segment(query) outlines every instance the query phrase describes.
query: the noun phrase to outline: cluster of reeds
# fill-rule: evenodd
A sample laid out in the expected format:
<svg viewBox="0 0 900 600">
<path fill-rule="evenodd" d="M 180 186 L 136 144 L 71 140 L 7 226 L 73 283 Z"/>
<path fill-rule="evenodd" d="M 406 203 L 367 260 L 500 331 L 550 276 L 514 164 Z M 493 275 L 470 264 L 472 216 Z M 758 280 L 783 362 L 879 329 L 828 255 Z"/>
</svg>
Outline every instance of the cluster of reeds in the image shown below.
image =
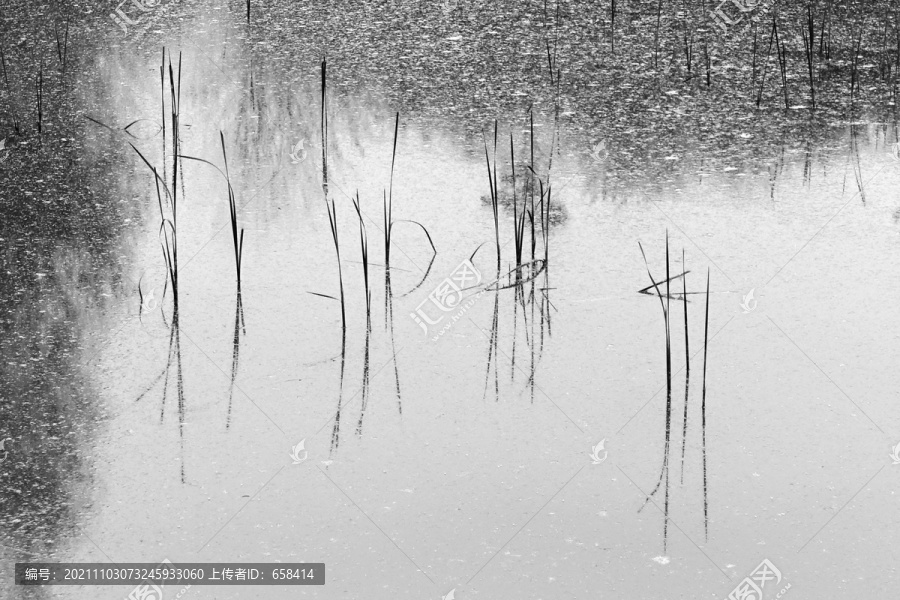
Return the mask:
<svg viewBox="0 0 900 600">
<path fill-rule="evenodd" d="M 537 243 L 536 216 L 540 223 L 544 252 L 543 264 L 532 270 L 534 275 L 545 266 L 548 258 L 551 193 L 551 187 L 549 181 L 549 172 L 552 167 L 552 149 L 555 144 L 555 132 L 554 140 L 551 144 L 551 154 L 546 189 L 543 179 L 535 172 L 534 153 L 534 133 L 533 114 L 529 114 L 530 143 L 530 164 L 526 166 L 530 176 L 526 179 L 525 190 L 521 205 L 518 199 L 514 138 L 510 132 L 510 150 L 512 193 L 512 206 L 515 264 L 514 271 L 518 282 L 521 278 L 522 270 L 526 265 L 523 259 L 526 247 L 526 221 L 529 225 L 531 263 L 534 267 Z M 498 276 L 500 271 L 501 261 L 500 228 L 499 210 L 500 196 L 499 180 L 497 172 L 497 156 L 496 151 L 498 131 L 498 121 L 494 121 L 493 161 L 489 153 L 486 137 L 483 133 L 483 140 L 495 234 L 495 242 Z M 538 201 L 535 205 L 535 194 L 538 190 Z"/>
<path fill-rule="evenodd" d="M 510 132 L 510 149 L 512 177 L 513 203 L 513 217 L 514 229 L 515 247 L 516 267 L 519 268 L 522 264 L 522 254 L 524 239 L 524 228 L 526 213 L 524 206 L 520 216 L 516 188 L 515 165 L 514 145 L 513 144 L 513 136 Z"/>
<path fill-rule="evenodd" d="M 171 283 L 173 295 L 173 306 L 176 313 L 178 309 L 178 273 L 177 250 L 177 178 L 180 155 L 178 130 L 179 117 L 181 78 L 181 54 L 179 53 L 177 87 L 170 56 L 168 66 L 170 89 L 170 96 L 173 166 L 173 172 L 171 192 L 166 184 L 166 180 L 138 149 L 130 141 L 129 144 L 153 173 L 156 187 L 161 220 L 159 235 L 168 276 L 168 282 Z M 162 193 L 163 191 L 171 208 L 171 218 L 166 217 Z M 165 133 L 165 89 L 164 84 L 162 88 L 163 100 L 162 128 Z M 163 49 L 163 60 L 160 70 L 162 76 L 165 71 L 165 49 Z M 163 164 L 165 170 L 165 152 L 163 153 Z M 159 187 L 162 182 L 162 192 Z"/>
<path fill-rule="evenodd" d="M 682 274 L 672 277 L 670 273 L 669 244 L 667 231 L 666 236 L 666 292 L 664 301 L 660 286 L 652 274 L 643 248 L 639 241 L 639 247 L 651 284 L 644 291 L 652 287 L 659 299 L 663 315 L 665 331 L 666 381 L 665 436 L 663 463 L 658 480 L 645 501 L 644 506 L 665 482 L 665 490 L 664 510 L 666 521 L 664 528 L 664 545 L 668 516 L 668 495 L 669 455 L 671 436 L 672 408 L 672 378 L 673 374 L 670 311 L 670 301 L 672 297 L 670 285 L 674 279 L 683 278 L 681 299 L 684 303 L 685 379 L 681 460 L 681 480 L 683 484 L 684 470 L 684 462 L 689 414 L 690 352 L 688 310 L 688 292 L 686 282 L 687 274 L 684 249 L 682 253 L 682 264 L 685 268 Z M 704 506 L 704 516 L 708 528 L 706 465 L 706 388 L 709 311 L 709 286 L 710 276 L 708 270 L 706 289 L 706 305 L 704 327 L 703 367 L 701 400 Z"/>
<path fill-rule="evenodd" d="M 328 129 L 327 106 L 327 65 L 324 59 L 321 64 L 321 129 L 322 153 L 323 192 L 338 263 L 339 287 L 340 291 L 339 300 L 341 305 L 342 329 L 346 335 L 346 310 L 340 252 L 336 206 L 333 199 L 329 198 L 327 150 Z M 390 257 L 392 233 L 395 225 L 399 223 L 413 223 L 423 230 L 435 255 L 436 251 L 433 241 L 426 227 L 419 222 L 410 220 L 395 220 L 393 214 L 393 178 L 395 169 L 399 128 L 399 112 L 396 112 L 393 139 L 390 175 L 388 188 L 383 192 L 383 237 L 386 274 L 390 269 Z M 369 257 L 367 232 L 358 189 L 355 196 L 350 198 L 357 215 L 358 222 L 366 304 L 367 324 L 371 317 L 371 291 L 369 273 Z M 329 295 L 313 293 L 318 296 L 333 298 Z M 422 281 L 427 277 L 427 271 Z"/>
</svg>

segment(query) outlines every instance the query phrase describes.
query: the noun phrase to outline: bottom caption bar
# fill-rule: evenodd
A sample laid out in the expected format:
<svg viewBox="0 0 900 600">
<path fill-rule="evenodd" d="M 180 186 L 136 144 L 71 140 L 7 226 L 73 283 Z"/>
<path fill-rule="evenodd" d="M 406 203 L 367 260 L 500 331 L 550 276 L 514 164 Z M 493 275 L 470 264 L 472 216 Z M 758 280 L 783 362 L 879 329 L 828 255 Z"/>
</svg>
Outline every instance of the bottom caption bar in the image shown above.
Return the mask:
<svg viewBox="0 0 900 600">
<path fill-rule="evenodd" d="M 159 563 L 49 563 L 43 562 L 15 563 L 15 584 L 20 585 L 138 585 L 162 587 L 166 586 L 205 585 L 325 585 L 325 563 L 172 563 L 167 559 Z"/>
</svg>

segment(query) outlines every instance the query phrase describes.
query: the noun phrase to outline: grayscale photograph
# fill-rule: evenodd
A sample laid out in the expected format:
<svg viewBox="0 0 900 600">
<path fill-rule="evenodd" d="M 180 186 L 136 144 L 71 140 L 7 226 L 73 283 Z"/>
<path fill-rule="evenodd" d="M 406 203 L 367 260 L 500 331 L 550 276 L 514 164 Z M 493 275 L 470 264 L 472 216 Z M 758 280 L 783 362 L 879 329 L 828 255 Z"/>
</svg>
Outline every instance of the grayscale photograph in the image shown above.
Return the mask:
<svg viewBox="0 0 900 600">
<path fill-rule="evenodd" d="M 0 0 L 0 600 L 784 600 L 900 598 L 900 394 L 888 385 L 900 354 L 900 174 L 900 0 Z"/>
</svg>

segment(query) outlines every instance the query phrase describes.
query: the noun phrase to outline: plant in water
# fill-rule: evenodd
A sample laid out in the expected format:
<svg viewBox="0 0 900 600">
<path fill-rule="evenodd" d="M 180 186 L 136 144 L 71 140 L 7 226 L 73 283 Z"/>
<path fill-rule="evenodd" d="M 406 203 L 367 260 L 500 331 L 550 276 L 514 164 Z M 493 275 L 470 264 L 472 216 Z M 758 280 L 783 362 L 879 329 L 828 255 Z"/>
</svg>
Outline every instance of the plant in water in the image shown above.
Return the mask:
<svg viewBox="0 0 900 600">
<path fill-rule="evenodd" d="M 209 165 L 216 169 L 226 180 L 229 205 L 230 222 L 232 232 L 236 272 L 237 288 L 237 293 L 241 295 L 242 252 L 244 229 L 238 228 L 237 213 L 236 195 L 230 181 L 230 175 L 228 167 L 227 156 L 224 139 L 224 134 L 220 130 L 220 140 L 222 148 L 225 169 L 224 173 L 219 167 L 207 160 L 187 155 L 179 155 L 175 158 L 192 160 L 204 163 Z"/>
<path fill-rule="evenodd" d="M 177 205 L 176 198 L 168 189 L 164 180 L 158 173 L 156 167 L 152 166 L 139 150 L 129 142 L 129 144 L 153 173 L 157 194 L 161 220 L 159 232 L 160 241 L 169 281 L 172 285 L 174 310 L 177 315 L 178 309 L 178 280 L 177 257 Z M 160 187 L 160 183 L 171 205 L 171 218 L 166 218 Z"/>
<path fill-rule="evenodd" d="M 688 417 L 688 408 L 690 369 L 689 336 L 688 315 L 688 304 L 686 284 L 686 266 L 684 250 L 682 251 L 682 266 L 685 270 L 683 280 L 684 325 L 685 331 L 685 374 L 685 395 L 683 419 L 682 444 L 681 461 L 681 481 L 683 484 L 684 470 L 684 462 L 686 443 L 686 437 Z"/>
<path fill-rule="evenodd" d="M 385 265 L 388 270 L 390 267 L 390 249 L 392 228 L 394 223 L 392 219 L 392 184 L 396 154 L 399 120 L 399 111 L 395 115 L 395 124 L 393 145 L 389 188 L 384 197 L 383 209 L 385 256 Z"/>
<path fill-rule="evenodd" d="M 667 389 L 665 431 L 665 440 L 663 464 L 659 478 L 654 488 L 647 496 L 644 506 L 658 490 L 664 478 L 668 481 L 668 461 L 670 444 L 671 422 L 671 405 L 672 390 L 671 381 L 672 377 L 671 366 L 671 345 L 669 315 L 669 301 L 670 297 L 669 284 L 669 267 L 668 234 L 666 234 L 666 301 L 663 303 L 663 297 L 655 280 L 651 274 L 644 250 L 639 241 L 639 246 L 650 279 L 660 301 L 664 319 L 666 343 L 666 372 Z M 667 511 L 668 499 L 666 499 L 666 515 Z"/>
<path fill-rule="evenodd" d="M 498 205 L 499 201 L 498 192 L 498 186 L 496 170 L 496 161 L 497 131 L 498 125 L 495 119 L 494 134 L 494 153 L 493 176 L 492 173 L 491 162 L 488 153 L 486 139 L 484 141 L 485 155 L 489 180 L 489 186 L 491 197 L 491 204 L 494 218 L 497 262 L 497 268 L 499 272 L 501 262 L 499 238 L 499 218 Z"/>
<path fill-rule="evenodd" d="M 371 302 L 371 294 L 369 286 L 368 256 L 367 237 L 364 219 L 361 210 L 358 189 L 355 198 L 351 198 L 358 217 L 360 234 L 361 254 L 363 269 L 365 297 L 366 297 L 366 305 L 367 321 L 370 317 L 371 311 L 370 300 Z"/>
<path fill-rule="evenodd" d="M 522 275 L 518 269 L 522 266 L 522 253 L 524 241 L 524 229 L 526 213 L 524 207 L 520 218 L 518 211 L 518 205 L 516 191 L 515 165 L 513 136 L 510 132 L 510 145 L 512 176 L 513 198 L 513 214 L 515 242 L 515 249 L 517 273 L 517 279 Z"/>
<path fill-rule="evenodd" d="M 220 130 L 220 137 L 222 148 L 228 192 L 230 218 L 233 240 L 235 260 L 237 284 L 237 293 L 241 294 L 241 280 L 242 250 L 244 231 L 243 227 L 238 234 L 236 199 L 233 188 L 230 182 L 230 177 L 223 133 Z"/>
<path fill-rule="evenodd" d="M 339 240 L 337 224 L 336 208 L 333 200 L 326 200 L 326 205 L 331 231 L 336 253 L 338 268 L 340 296 L 342 324 L 342 331 L 346 336 L 346 325 L 345 304 L 340 255 L 339 246 Z"/>
</svg>

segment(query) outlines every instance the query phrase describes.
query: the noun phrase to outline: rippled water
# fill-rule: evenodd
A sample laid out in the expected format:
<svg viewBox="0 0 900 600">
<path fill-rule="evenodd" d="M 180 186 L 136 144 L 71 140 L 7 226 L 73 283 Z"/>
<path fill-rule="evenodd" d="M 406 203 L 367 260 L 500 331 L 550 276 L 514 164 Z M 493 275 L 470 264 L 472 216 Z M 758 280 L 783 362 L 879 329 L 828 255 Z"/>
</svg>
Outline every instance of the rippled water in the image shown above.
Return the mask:
<svg viewBox="0 0 900 600">
<path fill-rule="evenodd" d="M 786 116 L 782 110 L 715 109 L 725 93 L 696 88 L 606 90 L 588 68 L 589 17 L 574 11 L 563 34 L 568 87 L 558 103 L 542 62 L 542 29 L 525 14 L 507 22 L 487 9 L 404 7 L 417 17 L 407 28 L 387 6 L 336 10 L 278 7 L 256 13 L 249 34 L 242 10 L 161 5 L 144 32 L 123 33 L 104 15 L 97 38 L 118 44 L 103 52 L 95 35 L 74 39 L 70 58 L 78 80 L 47 74 L 47 87 L 59 102 L 43 136 L 10 136 L 3 159 L 2 422 L 6 459 L 0 464 L 3 561 L 159 562 L 325 562 L 325 587 L 191 587 L 187 598 L 441 598 L 454 589 L 457 598 L 724 598 L 765 558 L 778 568 L 791 597 L 887 596 L 897 583 L 892 540 L 898 532 L 895 461 L 889 456 L 898 433 L 892 359 L 898 353 L 896 258 L 900 164 L 891 156 L 897 125 L 879 116 Z M 159 68 L 162 46 L 181 55 L 180 153 L 222 166 L 221 131 L 243 231 L 242 292 L 238 297 L 226 180 L 211 165 L 184 159 L 177 185 L 178 316 L 159 243 L 160 212 L 152 174 L 129 142 L 172 183 L 171 117 L 163 141 Z M 477 293 L 515 265 L 509 135 L 513 135 L 519 203 L 531 163 L 533 114 L 534 170 L 553 187 L 546 265 L 523 285 Z M 328 193 L 336 208 L 346 320 L 342 331 L 338 265 L 323 193 L 320 66 L 324 46 L 328 51 Z M 673 288 L 670 309 L 672 392 L 667 403 L 666 327 L 658 298 L 637 292 L 650 284 L 639 241 L 656 282 L 665 279 L 667 239 Z M 4 578 L 4 597 L 123 598 L 130 587 L 21 588 Z M 484 155 L 494 117 L 499 119 L 500 271 Z M 470 259 L 479 283 L 446 313 L 428 299 Z M 389 278 L 385 270 L 383 202 L 391 185 L 394 221 Z M 369 318 L 357 215 L 350 200 L 358 196 L 368 238 Z M 546 251 L 538 221 L 534 258 Z M 532 259 L 530 223 L 526 223 L 525 260 Z M 395 116 L 401 113 L 391 182 Z M 708 272 L 708 348 L 703 351 Z M 494 64 L 465 57 L 495 53 Z"/>
</svg>

